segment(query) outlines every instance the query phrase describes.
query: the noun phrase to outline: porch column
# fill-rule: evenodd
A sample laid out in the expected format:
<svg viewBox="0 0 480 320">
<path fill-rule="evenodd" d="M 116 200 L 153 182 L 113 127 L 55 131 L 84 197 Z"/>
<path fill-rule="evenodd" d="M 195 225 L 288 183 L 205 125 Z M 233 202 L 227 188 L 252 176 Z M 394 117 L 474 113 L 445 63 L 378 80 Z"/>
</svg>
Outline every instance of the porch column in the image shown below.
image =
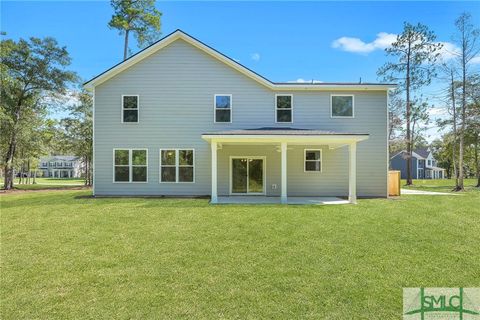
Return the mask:
<svg viewBox="0 0 480 320">
<path fill-rule="evenodd" d="M 287 201 L 287 143 L 285 142 L 281 142 L 281 203 L 286 205 Z"/>
<path fill-rule="evenodd" d="M 356 142 L 349 144 L 349 197 L 348 199 L 350 203 L 355 204 L 357 203 L 356 188 Z"/>
<path fill-rule="evenodd" d="M 217 195 L 217 142 L 213 141 L 211 143 L 211 203 L 217 203 L 218 200 Z"/>
</svg>

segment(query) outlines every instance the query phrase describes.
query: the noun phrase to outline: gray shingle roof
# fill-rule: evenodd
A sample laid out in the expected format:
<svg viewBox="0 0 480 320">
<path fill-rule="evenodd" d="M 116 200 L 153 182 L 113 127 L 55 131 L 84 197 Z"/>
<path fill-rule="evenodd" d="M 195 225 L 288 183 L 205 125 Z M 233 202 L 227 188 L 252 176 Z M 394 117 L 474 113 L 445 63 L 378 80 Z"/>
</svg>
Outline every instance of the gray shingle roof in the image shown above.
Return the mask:
<svg viewBox="0 0 480 320">
<path fill-rule="evenodd" d="M 370 134 L 364 133 L 342 132 L 331 131 L 329 130 L 306 129 L 283 127 L 284 128 L 272 127 L 262 127 L 264 128 L 246 129 L 230 130 L 205 133 L 203 135 L 296 135 L 300 136 L 317 135 L 363 135 L 367 136 Z"/>
<path fill-rule="evenodd" d="M 421 148 L 420 149 L 416 149 L 413 151 L 422 157 L 425 158 L 427 158 L 430 153 L 428 150 L 429 149 Z"/>
<path fill-rule="evenodd" d="M 52 156 L 41 158 L 41 161 L 45 162 L 52 161 L 74 161 L 79 159 L 79 157 L 78 156 L 62 155 L 58 155 L 56 156 Z"/>
</svg>

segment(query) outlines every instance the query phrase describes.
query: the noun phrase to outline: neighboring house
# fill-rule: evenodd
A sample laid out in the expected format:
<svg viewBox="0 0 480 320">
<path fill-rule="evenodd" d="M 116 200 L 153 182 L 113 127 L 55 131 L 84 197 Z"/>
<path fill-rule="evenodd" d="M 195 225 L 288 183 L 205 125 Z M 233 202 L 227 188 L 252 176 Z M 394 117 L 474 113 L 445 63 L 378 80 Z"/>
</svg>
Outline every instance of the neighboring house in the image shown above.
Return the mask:
<svg viewBox="0 0 480 320">
<path fill-rule="evenodd" d="M 391 84 L 351 83 L 274 83 L 181 31 L 178 30 L 89 81 L 84 86 L 94 94 L 94 195 L 149 195 L 190 196 L 211 195 L 211 203 L 216 203 L 219 196 L 248 195 L 262 195 L 279 197 L 284 204 L 289 196 L 345 196 L 354 204 L 357 197 L 387 197 L 388 170 L 387 115 L 387 97 Z"/>
<path fill-rule="evenodd" d="M 40 160 L 40 164 L 39 169 L 42 173 L 43 177 L 66 178 L 80 178 L 82 174 L 82 168 L 83 168 L 81 159 L 79 157 L 73 156 L 57 155 L 59 156 L 53 156 L 42 158 Z"/>
<path fill-rule="evenodd" d="M 441 179 L 446 178 L 445 173 L 445 169 L 437 167 L 437 162 L 432 153 L 429 149 L 417 149 L 412 152 L 412 164 L 411 169 L 412 175 L 412 179 Z M 404 150 L 392 156 L 390 161 L 392 170 L 397 170 L 401 171 L 401 179 L 407 179 L 406 160 L 406 150 Z"/>
</svg>

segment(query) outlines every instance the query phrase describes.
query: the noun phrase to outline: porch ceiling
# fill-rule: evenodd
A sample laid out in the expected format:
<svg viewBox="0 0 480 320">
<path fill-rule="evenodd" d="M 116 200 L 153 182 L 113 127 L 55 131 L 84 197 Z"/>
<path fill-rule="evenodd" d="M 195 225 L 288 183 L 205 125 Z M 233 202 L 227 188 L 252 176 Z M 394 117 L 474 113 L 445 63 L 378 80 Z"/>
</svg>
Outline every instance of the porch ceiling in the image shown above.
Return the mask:
<svg viewBox="0 0 480 320">
<path fill-rule="evenodd" d="M 251 143 L 268 144 L 286 142 L 290 144 L 345 144 L 362 141 L 369 138 L 369 134 L 365 133 L 337 132 L 324 130 L 308 129 L 286 128 L 260 128 L 256 129 L 245 129 L 224 131 L 220 131 L 202 134 L 202 138 L 209 142 L 215 141 L 221 143 L 235 143 L 240 144 Z"/>
</svg>

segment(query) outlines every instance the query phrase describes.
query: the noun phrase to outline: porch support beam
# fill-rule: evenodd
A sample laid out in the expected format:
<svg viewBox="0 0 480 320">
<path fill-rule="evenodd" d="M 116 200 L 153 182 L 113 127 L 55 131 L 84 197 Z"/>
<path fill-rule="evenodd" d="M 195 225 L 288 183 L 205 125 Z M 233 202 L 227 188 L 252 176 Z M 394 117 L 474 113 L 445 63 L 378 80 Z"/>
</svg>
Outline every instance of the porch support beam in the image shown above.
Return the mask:
<svg viewBox="0 0 480 320">
<path fill-rule="evenodd" d="M 287 201 L 287 143 L 285 142 L 281 142 L 281 203 L 286 205 Z"/>
<path fill-rule="evenodd" d="M 356 186 L 356 142 L 354 142 L 349 144 L 349 197 L 348 199 L 350 203 L 355 204 L 357 203 Z"/>
<path fill-rule="evenodd" d="M 211 203 L 214 204 L 218 202 L 217 191 L 217 142 L 212 140 L 211 145 Z"/>
</svg>

